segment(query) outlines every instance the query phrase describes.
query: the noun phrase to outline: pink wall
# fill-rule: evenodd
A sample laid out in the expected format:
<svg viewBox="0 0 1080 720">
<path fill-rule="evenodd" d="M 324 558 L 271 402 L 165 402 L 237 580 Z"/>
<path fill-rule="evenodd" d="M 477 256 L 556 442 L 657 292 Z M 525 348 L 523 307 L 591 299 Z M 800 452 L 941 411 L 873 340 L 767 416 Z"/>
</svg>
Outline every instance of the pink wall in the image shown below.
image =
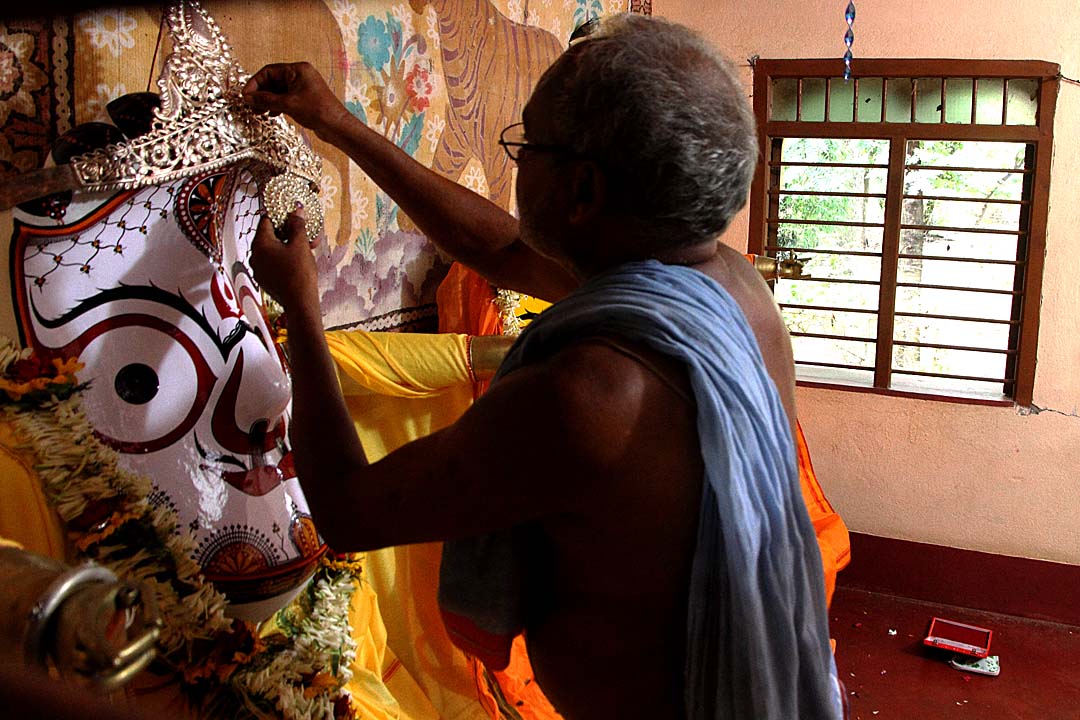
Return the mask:
<svg viewBox="0 0 1080 720">
<path fill-rule="evenodd" d="M 1038 362 L 1034 402 L 1041 412 L 801 388 L 797 399 L 816 468 L 829 497 L 854 531 L 997 553 L 1080 564 L 1080 278 L 1080 86 L 1063 82 L 1058 100 Z M 907 57 L 1036 59 L 1059 63 L 1065 76 L 1080 79 L 1080 13 L 1075 0 L 1016 3 L 1009 0 L 910 0 L 904 3 L 857 2 L 855 70 L 859 57 Z M 843 54 L 844 0 L 772 0 L 762 3 L 703 2 L 699 0 L 653 0 L 654 14 L 697 28 L 740 64 L 749 94 L 753 78 L 745 59 L 753 55 L 769 58 L 837 57 Z M 747 222 L 745 213 L 724 238 L 731 246 L 746 248 Z"/>
</svg>

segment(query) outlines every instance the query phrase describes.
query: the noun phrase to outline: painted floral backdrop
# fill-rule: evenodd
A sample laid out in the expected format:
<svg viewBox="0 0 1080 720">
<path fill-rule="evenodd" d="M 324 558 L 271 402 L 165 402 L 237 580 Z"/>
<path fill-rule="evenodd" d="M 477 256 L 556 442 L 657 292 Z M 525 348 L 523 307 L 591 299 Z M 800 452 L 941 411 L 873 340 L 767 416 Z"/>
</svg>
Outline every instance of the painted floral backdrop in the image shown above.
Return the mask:
<svg viewBox="0 0 1080 720">
<path fill-rule="evenodd" d="M 302 0 L 298 2 L 203 2 L 229 39 L 237 59 L 249 73 L 268 62 L 307 60 L 316 65 L 351 111 L 416 159 L 511 210 L 514 169 L 495 142 L 501 128 L 520 119 L 520 110 L 540 73 L 566 45 L 571 30 L 588 18 L 628 10 L 650 13 L 650 3 L 637 0 Z M 161 38 L 161 6 L 127 6 L 56 17 L 0 21 L 0 173 L 9 174 L 41 167 L 51 141 L 78 123 L 107 120 L 106 103 L 126 93 L 156 89 L 156 79 L 169 44 Z M 428 329 L 434 321 L 434 292 L 449 265 L 406 217 L 362 172 L 334 150 L 312 138 L 314 147 L 324 158 L 323 196 L 329 240 L 319 257 L 326 325 L 389 329 Z"/>
</svg>

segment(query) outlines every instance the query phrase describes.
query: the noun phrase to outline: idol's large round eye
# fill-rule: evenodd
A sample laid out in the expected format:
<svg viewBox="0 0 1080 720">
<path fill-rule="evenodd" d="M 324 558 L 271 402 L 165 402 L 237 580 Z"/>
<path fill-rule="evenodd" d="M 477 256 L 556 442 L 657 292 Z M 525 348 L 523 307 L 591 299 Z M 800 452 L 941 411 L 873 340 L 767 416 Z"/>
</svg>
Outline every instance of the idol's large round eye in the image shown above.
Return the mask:
<svg viewBox="0 0 1080 720">
<path fill-rule="evenodd" d="M 106 319 L 88 329 L 79 340 L 85 344 L 79 358 L 86 366 L 79 374 L 79 379 L 90 382 L 84 395 L 83 406 L 89 420 L 103 441 L 125 453 L 148 453 L 167 447 L 188 433 L 205 410 L 214 382 L 214 374 L 194 341 L 180 328 L 158 317 L 139 314 L 127 314 Z"/>
<path fill-rule="evenodd" d="M 142 405 L 151 401 L 157 394 L 159 387 L 158 374 L 150 367 L 142 363 L 132 363 L 125 366 L 117 373 L 113 384 L 117 394 L 123 401 L 133 405 Z"/>
</svg>

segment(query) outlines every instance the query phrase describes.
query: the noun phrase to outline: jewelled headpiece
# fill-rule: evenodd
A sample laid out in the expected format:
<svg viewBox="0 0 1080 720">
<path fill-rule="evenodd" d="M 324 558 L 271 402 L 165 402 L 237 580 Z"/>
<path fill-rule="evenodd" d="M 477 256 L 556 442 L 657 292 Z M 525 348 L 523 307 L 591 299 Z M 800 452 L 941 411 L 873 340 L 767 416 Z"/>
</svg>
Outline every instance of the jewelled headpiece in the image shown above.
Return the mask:
<svg viewBox="0 0 1080 720">
<path fill-rule="evenodd" d="M 222 32 L 198 2 L 184 1 L 171 5 L 165 14 L 172 48 L 159 78 L 160 106 L 155 110 L 149 133 L 72 158 L 68 168 L 51 168 L 22 175 L 22 191 L 7 188 L 16 203 L 27 199 L 27 187 L 40 186 L 37 196 L 60 189 L 77 189 L 87 192 L 110 192 L 160 184 L 246 160 L 257 160 L 282 174 L 270 180 L 272 191 L 264 188 L 264 200 L 273 219 L 284 218 L 299 201 L 308 209 L 308 231 L 313 237 L 322 223 L 321 212 L 310 204 L 322 176 L 321 161 L 285 119 L 256 113 L 242 101 L 241 92 L 248 77 L 235 58 Z M 27 182 L 31 175 L 40 175 L 42 184 Z"/>
</svg>

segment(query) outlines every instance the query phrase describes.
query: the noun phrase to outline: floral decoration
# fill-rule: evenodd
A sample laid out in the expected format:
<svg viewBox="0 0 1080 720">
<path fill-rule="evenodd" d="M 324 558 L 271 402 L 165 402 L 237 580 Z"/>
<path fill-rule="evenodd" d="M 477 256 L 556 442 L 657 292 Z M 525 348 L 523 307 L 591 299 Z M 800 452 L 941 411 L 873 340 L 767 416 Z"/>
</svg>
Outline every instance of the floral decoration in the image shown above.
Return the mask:
<svg viewBox="0 0 1080 720">
<path fill-rule="evenodd" d="M 141 583 L 153 592 L 164 622 L 158 657 L 151 670 L 172 680 L 205 717 L 337 720 L 356 717 L 344 688 L 357 649 L 348 620 L 349 605 L 361 571 L 358 556 L 327 557 L 300 596 L 258 630 L 255 625 L 225 617 L 226 599 L 204 578 L 193 558 L 195 548 L 191 537 L 179 531 L 175 510 L 149 502 L 153 489 L 150 480 L 121 469 L 116 451 L 100 443 L 80 407 L 82 385 L 74 375 L 83 366 L 74 358 L 42 358 L 0 336 L 0 416 L 38 457 L 35 466 L 50 504 L 64 522 L 78 558 L 108 567 L 125 580 Z"/>
</svg>

